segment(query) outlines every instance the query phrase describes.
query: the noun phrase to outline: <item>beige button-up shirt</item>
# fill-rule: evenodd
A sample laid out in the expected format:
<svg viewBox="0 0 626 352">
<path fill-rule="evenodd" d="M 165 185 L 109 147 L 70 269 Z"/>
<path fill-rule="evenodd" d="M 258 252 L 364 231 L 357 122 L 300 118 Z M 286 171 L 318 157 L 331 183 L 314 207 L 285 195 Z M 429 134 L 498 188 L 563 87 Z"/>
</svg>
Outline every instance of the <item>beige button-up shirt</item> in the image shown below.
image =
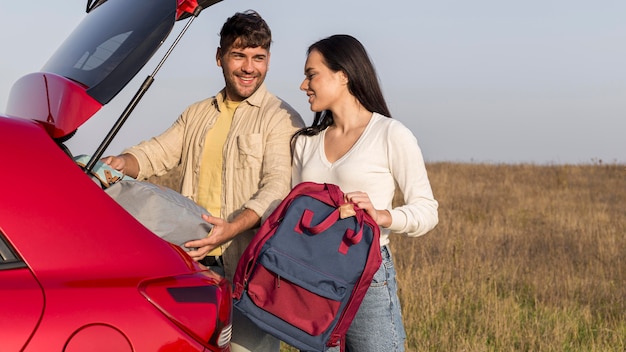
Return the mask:
<svg viewBox="0 0 626 352">
<path fill-rule="evenodd" d="M 225 218 L 230 221 L 246 208 L 254 211 L 264 220 L 275 208 L 291 189 L 291 159 L 290 140 L 295 131 L 304 126 L 302 118 L 292 107 L 269 92 L 263 84 L 254 94 L 242 102 L 235 112 L 230 130 L 222 152 L 224 160 L 222 183 L 221 211 Z M 206 133 L 211 129 L 219 115 L 219 103 L 225 99 L 224 90 L 215 96 L 193 104 L 182 113 L 173 125 L 160 135 L 152 138 L 124 151 L 135 156 L 139 164 L 139 172 L 138 179 L 146 179 L 154 175 L 162 175 L 180 164 L 182 168 L 182 194 L 196 201 L 201 157 Z M 241 234 L 228 244 L 223 258 L 227 279 L 232 280 L 239 258 L 257 229 L 252 229 Z"/>
</svg>

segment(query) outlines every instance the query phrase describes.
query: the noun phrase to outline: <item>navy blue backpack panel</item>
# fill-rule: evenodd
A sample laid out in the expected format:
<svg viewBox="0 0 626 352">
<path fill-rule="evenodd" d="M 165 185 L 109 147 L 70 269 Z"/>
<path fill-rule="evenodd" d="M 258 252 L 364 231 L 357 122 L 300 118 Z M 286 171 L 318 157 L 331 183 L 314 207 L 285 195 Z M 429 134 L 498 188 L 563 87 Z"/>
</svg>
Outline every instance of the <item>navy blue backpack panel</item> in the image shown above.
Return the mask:
<svg viewBox="0 0 626 352">
<path fill-rule="evenodd" d="M 377 270 L 382 262 L 379 241 L 379 227 L 365 211 L 355 206 L 345 204 L 343 192 L 336 185 L 305 182 L 295 187 L 263 224 L 240 259 L 234 278 L 233 287 L 234 306 L 266 332 L 303 351 L 324 351 L 330 347 L 341 345 L 346 333 Z M 344 211 L 351 212 L 345 216 Z"/>
</svg>

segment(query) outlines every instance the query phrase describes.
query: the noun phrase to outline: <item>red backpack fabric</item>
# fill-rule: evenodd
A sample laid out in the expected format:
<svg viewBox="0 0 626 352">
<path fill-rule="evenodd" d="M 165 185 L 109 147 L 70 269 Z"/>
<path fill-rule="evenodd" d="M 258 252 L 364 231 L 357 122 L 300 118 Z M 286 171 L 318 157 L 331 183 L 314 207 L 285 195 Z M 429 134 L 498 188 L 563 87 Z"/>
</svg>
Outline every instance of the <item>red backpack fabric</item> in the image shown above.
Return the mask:
<svg viewBox="0 0 626 352">
<path fill-rule="evenodd" d="M 379 227 L 365 211 L 355 206 L 346 206 L 343 193 L 337 185 L 303 182 L 295 187 L 268 218 L 263 223 L 238 263 L 233 282 L 234 306 L 266 332 L 303 351 L 324 351 L 333 346 L 342 346 L 345 335 L 370 285 L 372 278 L 382 263 L 379 240 Z M 351 213 L 347 217 L 341 213 L 347 209 Z"/>
</svg>

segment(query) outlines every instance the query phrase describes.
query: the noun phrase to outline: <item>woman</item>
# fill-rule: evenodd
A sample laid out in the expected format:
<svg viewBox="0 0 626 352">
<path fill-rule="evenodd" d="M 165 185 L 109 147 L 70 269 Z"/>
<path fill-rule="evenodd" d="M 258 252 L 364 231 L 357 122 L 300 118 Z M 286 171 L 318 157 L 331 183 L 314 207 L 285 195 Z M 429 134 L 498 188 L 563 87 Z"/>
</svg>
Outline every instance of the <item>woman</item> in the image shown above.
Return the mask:
<svg viewBox="0 0 626 352">
<path fill-rule="evenodd" d="M 388 245 L 390 233 L 401 233 L 414 237 L 422 235 L 434 228 L 438 222 L 437 203 L 433 196 L 420 149 L 412 132 L 398 121 L 392 119 L 381 91 L 376 73 L 365 49 L 359 41 L 348 35 L 334 35 L 310 45 L 305 66 L 305 78 L 300 87 L 307 95 L 311 110 L 315 112 L 313 125 L 297 132 L 292 140 L 294 147 L 292 185 L 305 181 L 337 184 L 343 191 L 348 201 L 365 210 L 381 228 L 381 249 L 383 261 L 371 284 L 346 337 L 346 350 L 356 352 L 404 351 L 405 334 L 397 292 L 395 271 Z M 392 207 L 395 191 L 400 191 L 404 205 Z"/>
</svg>

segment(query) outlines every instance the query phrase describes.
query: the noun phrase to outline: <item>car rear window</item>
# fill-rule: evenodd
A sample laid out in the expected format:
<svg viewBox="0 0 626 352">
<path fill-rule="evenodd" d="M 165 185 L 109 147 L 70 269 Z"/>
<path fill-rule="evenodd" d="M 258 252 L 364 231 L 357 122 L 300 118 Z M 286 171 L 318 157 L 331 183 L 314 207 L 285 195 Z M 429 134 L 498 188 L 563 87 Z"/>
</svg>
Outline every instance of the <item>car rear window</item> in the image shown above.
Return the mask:
<svg viewBox="0 0 626 352">
<path fill-rule="evenodd" d="M 88 94 L 102 104 L 108 103 L 138 72 L 156 51 L 167 36 L 175 23 L 176 9 L 176 2 L 169 0 L 133 0 L 131 6 L 127 0 L 108 0 L 90 12 L 80 24 L 60 46 L 43 67 L 41 71 L 55 73 L 78 82 L 86 86 Z"/>
</svg>

